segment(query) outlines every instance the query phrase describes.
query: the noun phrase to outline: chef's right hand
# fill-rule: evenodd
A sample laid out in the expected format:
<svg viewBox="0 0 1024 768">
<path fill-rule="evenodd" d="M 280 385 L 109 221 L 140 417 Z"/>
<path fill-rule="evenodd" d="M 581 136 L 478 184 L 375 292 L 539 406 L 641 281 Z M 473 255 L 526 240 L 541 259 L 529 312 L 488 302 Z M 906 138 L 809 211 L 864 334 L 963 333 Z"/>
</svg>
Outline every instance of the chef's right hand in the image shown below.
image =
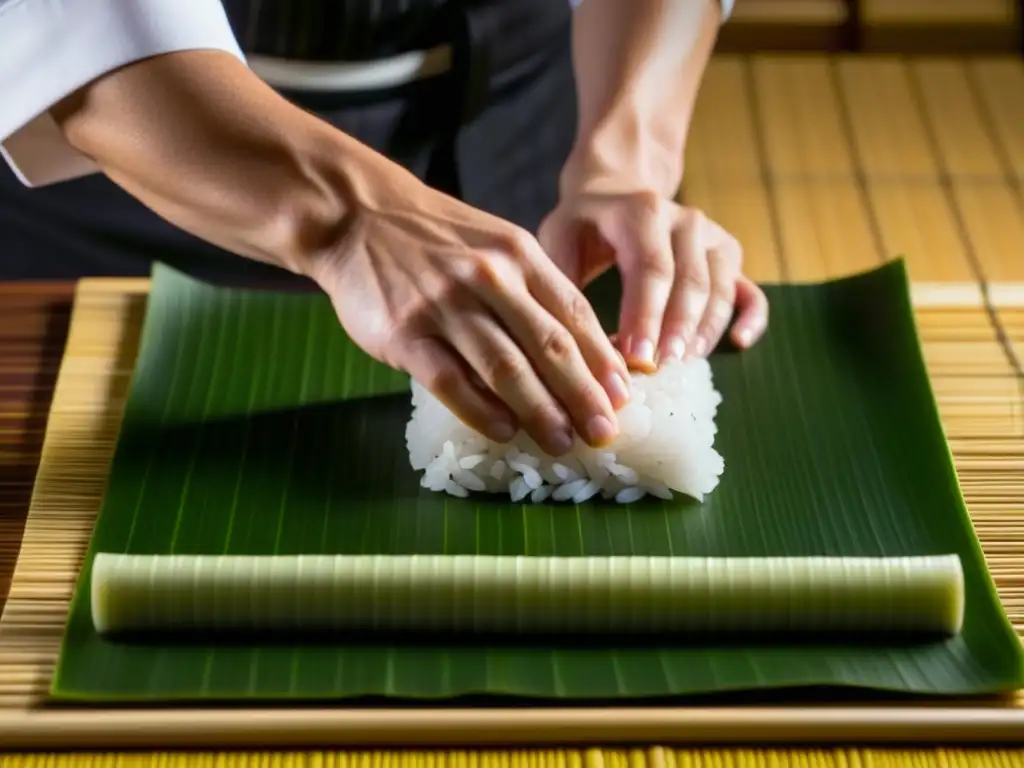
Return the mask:
<svg viewBox="0 0 1024 768">
<path fill-rule="evenodd" d="M 400 166 L 283 99 L 232 56 L 220 52 L 186 51 L 148 58 L 99 78 L 51 109 L 68 142 L 95 162 L 109 177 L 166 220 L 224 249 L 312 277 L 330 295 L 341 321 L 353 340 L 378 360 L 409 372 L 470 426 L 498 440 L 509 440 L 521 426 L 550 454 L 565 453 L 573 430 L 594 447 L 608 443 L 617 433 L 616 407 L 624 405 L 626 369 L 583 296 L 547 257 L 533 237 L 514 226 L 428 188 Z"/>
<path fill-rule="evenodd" d="M 526 231 L 430 188 L 398 166 L 382 158 L 351 187 L 355 201 L 344 236 L 316 264 L 310 274 L 332 299 L 339 319 L 351 338 L 374 358 L 412 375 L 466 424 L 494 440 L 506 443 L 520 426 L 548 453 L 559 456 L 570 449 L 574 432 L 594 448 L 605 445 L 618 434 L 616 411 L 628 401 L 626 366 L 601 327 L 591 305 Z"/>
</svg>

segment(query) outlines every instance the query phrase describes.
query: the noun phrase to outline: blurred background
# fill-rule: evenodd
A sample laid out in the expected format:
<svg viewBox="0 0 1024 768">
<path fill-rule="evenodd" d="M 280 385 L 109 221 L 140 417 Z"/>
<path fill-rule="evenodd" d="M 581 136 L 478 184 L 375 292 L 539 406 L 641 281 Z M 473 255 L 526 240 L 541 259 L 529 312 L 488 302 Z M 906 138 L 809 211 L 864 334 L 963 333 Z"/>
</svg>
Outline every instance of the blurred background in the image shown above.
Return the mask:
<svg viewBox="0 0 1024 768">
<path fill-rule="evenodd" d="M 737 52 L 785 50 L 909 53 L 1020 53 L 1024 47 L 1021 19 L 1024 2 L 1017 0 L 738 0 L 733 17 L 721 32 L 719 50 Z"/>
</svg>

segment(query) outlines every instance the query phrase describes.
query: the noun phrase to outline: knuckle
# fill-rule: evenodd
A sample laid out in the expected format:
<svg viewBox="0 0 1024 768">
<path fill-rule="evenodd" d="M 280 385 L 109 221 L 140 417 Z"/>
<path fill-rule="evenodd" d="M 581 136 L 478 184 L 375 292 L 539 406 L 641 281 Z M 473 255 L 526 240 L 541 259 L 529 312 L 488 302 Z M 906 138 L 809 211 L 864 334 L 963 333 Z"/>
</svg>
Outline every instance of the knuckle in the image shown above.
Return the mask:
<svg viewBox="0 0 1024 768">
<path fill-rule="evenodd" d="M 648 189 L 636 191 L 633 195 L 633 199 L 636 206 L 642 210 L 648 212 L 657 212 L 664 204 L 664 198 L 655 191 Z"/>
<path fill-rule="evenodd" d="M 535 251 L 537 247 L 537 243 L 536 238 L 524 229 L 517 227 L 513 227 L 504 236 L 502 242 L 503 249 L 511 255 L 519 259 L 525 259 L 530 257 Z"/>
<path fill-rule="evenodd" d="M 568 299 L 566 309 L 567 321 L 572 328 L 582 328 L 590 325 L 597 320 L 592 306 L 583 294 L 574 290 Z"/>
<path fill-rule="evenodd" d="M 687 228 L 691 228 L 701 226 L 705 226 L 710 220 L 702 209 L 688 206 L 682 209 L 681 218 L 682 225 Z"/>
<path fill-rule="evenodd" d="M 488 378 L 487 383 L 492 386 L 499 384 L 507 385 L 521 382 L 525 375 L 524 362 L 517 356 L 505 351 L 499 351 L 487 356 L 484 373 Z"/>
<path fill-rule="evenodd" d="M 361 327 L 356 340 L 370 356 L 386 363 L 399 358 L 405 346 L 408 325 L 400 318 L 391 318 L 387 321 Z"/>
<path fill-rule="evenodd" d="M 437 394 L 441 394 L 451 396 L 458 392 L 461 387 L 461 374 L 456 368 L 448 366 L 441 366 L 431 370 L 427 377 L 427 381 L 423 382 L 426 387 L 431 391 Z"/>
<path fill-rule="evenodd" d="M 710 290 L 709 301 L 722 303 L 731 306 L 735 303 L 736 292 L 735 285 L 735 281 L 731 279 L 721 279 L 713 281 Z"/>
<path fill-rule="evenodd" d="M 682 288 L 696 293 L 705 294 L 710 291 L 710 275 L 706 269 L 702 269 L 693 264 L 688 264 L 683 270 L 681 277 Z"/>
<path fill-rule="evenodd" d="M 573 357 L 575 350 L 575 343 L 571 334 L 564 327 L 556 326 L 549 329 L 544 335 L 541 346 L 542 355 L 548 360 L 562 364 L 566 363 Z"/>
<path fill-rule="evenodd" d="M 402 340 L 407 336 L 415 335 L 416 331 L 437 317 L 439 307 L 443 305 L 443 296 L 435 299 L 423 297 L 419 300 L 411 301 L 396 309 L 389 323 L 380 327 L 379 332 L 383 341 L 389 344 L 401 344 Z"/>
<path fill-rule="evenodd" d="M 496 265 L 492 259 L 483 256 L 472 261 L 465 270 L 466 276 L 466 282 L 473 287 L 488 289 L 492 289 L 498 286 L 501 281 Z"/>
<path fill-rule="evenodd" d="M 637 265 L 647 279 L 667 281 L 673 279 L 675 267 L 671 260 L 658 250 L 650 247 L 643 247 L 637 251 Z"/>
</svg>

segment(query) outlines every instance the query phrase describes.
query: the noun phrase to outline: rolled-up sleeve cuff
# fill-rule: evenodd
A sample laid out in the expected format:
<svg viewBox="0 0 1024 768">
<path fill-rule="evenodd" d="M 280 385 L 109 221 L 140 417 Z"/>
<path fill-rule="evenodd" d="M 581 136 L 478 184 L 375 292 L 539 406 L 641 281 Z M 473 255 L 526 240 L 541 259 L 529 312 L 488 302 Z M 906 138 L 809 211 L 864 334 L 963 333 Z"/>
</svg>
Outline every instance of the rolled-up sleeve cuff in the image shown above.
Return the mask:
<svg viewBox="0 0 1024 768">
<path fill-rule="evenodd" d="M 201 49 L 226 51 L 245 61 L 219 0 L 9 0 L 0 3 L 0 138 L 0 152 L 22 182 L 34 187 L 93 173 L 96 165 L 69 145 L 47 111 L 51 106 L 101 75 L 135 61 L 170 52 Z"/>
</svg>

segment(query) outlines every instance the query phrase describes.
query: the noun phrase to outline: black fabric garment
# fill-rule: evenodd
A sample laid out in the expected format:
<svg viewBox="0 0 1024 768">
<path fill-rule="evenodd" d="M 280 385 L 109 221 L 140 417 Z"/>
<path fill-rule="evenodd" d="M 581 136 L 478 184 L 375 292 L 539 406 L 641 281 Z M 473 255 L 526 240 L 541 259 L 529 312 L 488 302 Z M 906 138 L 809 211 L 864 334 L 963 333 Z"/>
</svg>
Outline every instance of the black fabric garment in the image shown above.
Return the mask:
<svg viewBox="0 0 1024 768">
<path fill-rule="evenodd" d="M 449 0 L 222 0 L 239 43 L 246 52 L 277 57 L 317 61 L 334 60 L 363 60 L 393 55 L 413 50 L 424 50 L 445 41 L 444 8 L 454 4 Z"/>
<path fill-rule="evenodd" d="M 557 175 L 571 147 L 576 125 L 575 86 L 571 62 L 569 5 L 565 0 L 480 0 L 464 3 L 458 15 L 447 20 L 447 34 L 455 46 L 455 68 L 450 75 L 405 86 L 385 94 L 283 94 L 292 100 L 399 163 L 432 186 L 532 231 L 557 202 Z M 0 280 L 148 274 L 153 260 L 159 260 L 202 278 L 229 282 L 267 279 L 288 283 L 295 279 L 284 271 L 235 256 L 191 236 L 165 222 L 99 174 L 34 190 L 23 187 L 5 166 L 0 166 Z M 538 3 L 548 4 L 538 15 Z"/>
</svg>

